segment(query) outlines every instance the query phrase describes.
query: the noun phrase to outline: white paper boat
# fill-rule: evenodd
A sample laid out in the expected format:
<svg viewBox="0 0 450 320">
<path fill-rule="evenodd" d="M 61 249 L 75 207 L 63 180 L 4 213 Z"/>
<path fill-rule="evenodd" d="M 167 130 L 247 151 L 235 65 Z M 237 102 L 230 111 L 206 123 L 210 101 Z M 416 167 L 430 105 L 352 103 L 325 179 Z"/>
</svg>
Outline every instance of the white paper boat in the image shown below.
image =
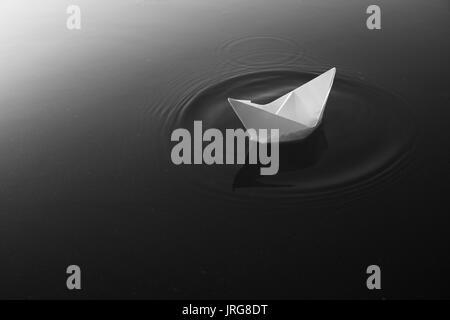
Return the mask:
<svg viewBox="0 0 450 320">
<path fill-rule="evenodd" d="M 264 105 L 253 103 L 249 100 L 239 100 L 228 98 L 229 103 L 247 130 L 250 129 L 279 129 L 279 136 L 280 142 L 294 141 L 304 139 L 314 131 L 320 124 L 328 97 L 332 86 L 336 71 L 336 68 L 332 68 L 296 89 L 269 103 Z M 268 140 L 260 136 L 251 138 L 265 144 Z"/>
</svg>

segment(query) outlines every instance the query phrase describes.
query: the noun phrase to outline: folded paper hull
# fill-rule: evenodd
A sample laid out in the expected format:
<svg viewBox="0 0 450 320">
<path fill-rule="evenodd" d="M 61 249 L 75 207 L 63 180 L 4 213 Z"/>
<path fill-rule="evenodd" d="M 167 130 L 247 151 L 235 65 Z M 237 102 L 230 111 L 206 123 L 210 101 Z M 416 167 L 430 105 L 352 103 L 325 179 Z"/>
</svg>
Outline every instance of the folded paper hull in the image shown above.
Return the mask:
<svg viewBox="0 0 450 320">
<path fill-rule="evenodd" d="M 258 134 L 259 129 L 279 129 L 279 142 L 285 142 L 299 140 L 303 139 L 313 132 L 314 128 L 310 128 L 296 122 L 260 109 L 250 107 L 246 104 L 238 100 L 229 99 L 231 105 L 241 121 L 247 129 L 256 129 Z M 267 143 L 265 136 L 258 136 L 256 140 L 261 143 Z"/>
<path fill-rule="evenodd" d="M 320 125 L 326 104 L 334 79 L 336 69 L 332 68 L 300 87 L 265 105 L 260 105 L 247 100 L 240 100 L 229 98 L 228 100 L 234 111 L 241 121 L 247 130 L 254 129 L 258 132 L 261 129 L 279 129 L 279 142 L 287 142 L 301 140 L 308 136 Z M 264 135 L 253 137 L 253 139 L 261 143 L 268 142 Z"/>
</svg>

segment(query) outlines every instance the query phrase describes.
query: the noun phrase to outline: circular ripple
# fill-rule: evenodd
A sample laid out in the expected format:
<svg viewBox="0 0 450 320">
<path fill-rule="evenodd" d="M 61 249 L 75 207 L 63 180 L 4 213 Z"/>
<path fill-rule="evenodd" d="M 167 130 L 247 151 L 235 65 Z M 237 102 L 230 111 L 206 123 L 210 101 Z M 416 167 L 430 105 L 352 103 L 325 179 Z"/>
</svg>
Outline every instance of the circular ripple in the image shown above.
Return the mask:
<svg viewBox="0 0 450 320">
<path fill-rule="evenodd" d="M 350 201 L 395 180 L 404 172 L 414 148 L 414 124 L 405 107 L 404 101 L 395 95 L 355 79 L 339 74 L 339 69 L 328 101 L 321 127 L 312 135 L 300 143 L 282 144 L 280 148 L 280 170 L 275 176 L 260 176 L 258 167 L 245 165 L 197 166 L 193 169 L 183 171 L 188 184 L 211 196 L 231 199 L 244 203 L 257 199 L 270 197 L 280 199 L 284 205 L 300 201 L 322 201 L 333 198 L 345 201 Z M 202 120 L 204 129 L 211 128 L 225 129 L 243 127 L 227 102 L 228 97 L 251 100 L 260 103 L 266 103 L 286 93 L 307 82 L 325 70 L 310 72 L 296 72 L 279 70 L 247 74 L 230 78 L 207 88 L 195 96 L 184 100 L 177 110 L 178 127 L 192 128 L 194 120 Z"/>
<path fill-rule="evenodd" d="M 254 37 L 248 37 L 230 40 L 222 44 L 218 49 L 218 55 L 225 61 L 235 66 L 251 68 L 262 68 L 285 66 L 289 65 L 301 60 L 303 55 L 303 51 L 297 43 L 290 39 L 271 36 L 258 36 Z"/>
</svg>

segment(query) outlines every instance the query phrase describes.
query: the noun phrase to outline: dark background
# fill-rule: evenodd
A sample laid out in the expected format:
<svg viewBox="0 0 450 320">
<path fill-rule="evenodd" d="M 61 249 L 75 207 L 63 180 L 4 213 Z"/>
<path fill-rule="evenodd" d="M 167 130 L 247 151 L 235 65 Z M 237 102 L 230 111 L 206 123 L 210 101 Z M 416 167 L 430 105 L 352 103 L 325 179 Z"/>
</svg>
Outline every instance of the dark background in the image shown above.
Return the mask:
<svg viewBox="0 0 450 320">
<path fill-rule="evenodd" d="M 449 166 L 450 4 L 443 0 L 422 1 L 298 0 L 270 1 L 180 1 L 170 0 L 136 1 L 13 1 L 0 3 L 0 298 L 114 298 L 187 299 L 412 298 L 449 298 Z M 181 125 L 189 126 L 195 118 L 219 127 L 239 124 L 221 95 L 235 94 L 254 99 L 280 94 L 334 65 L 338 75 L 324 117 L 323 131 L 328 145 L 309 165 L 281 172 L 276 181 L 235 185 L 240 166 L 174 166 L 170 161 L 170 132 Z M 76 292 L 66 290 L 66 266 L 77 263 L 82 269 L 82 291 Z M 382 291 L 366 290 L 366 268 L 373 263 L 382 267 Z M 67 5 L 78 4 L 82 12 L 82 30 L 66 30 Z M 381 6 L 382 30 L 366 29 L 366 9 L 371 3 Z M 293 148 L 279 156 L 292 157 Z"/>
</svg>

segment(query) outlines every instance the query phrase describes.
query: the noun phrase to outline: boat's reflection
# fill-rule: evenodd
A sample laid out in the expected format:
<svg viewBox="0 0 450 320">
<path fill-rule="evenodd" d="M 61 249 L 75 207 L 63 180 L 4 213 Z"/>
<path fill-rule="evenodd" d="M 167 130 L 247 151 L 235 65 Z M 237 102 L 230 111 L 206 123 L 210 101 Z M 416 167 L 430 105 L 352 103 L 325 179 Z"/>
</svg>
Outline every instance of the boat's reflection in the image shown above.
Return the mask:
<svg viewBox="0 0 450 320">
<path fill-rule="evenodd" d="M 293 142 L 281 143 L 279 147 L 279 170 L 277 174 L 301 170 L 312 166 L 317 163 L 328 146 L 326 137 L 323 129 L 323 125 L 321 125 L 307 138 L 298 142 Z M 258 187 L 286 187 L 291 185 L 288 183 L 284 184 L 279 181 L 275 184 L 272 181 L 271 176 L 262 176 L 260 173 L 260 169 L 261 165 L 257 164 L 253 165 L 245 164 L 237 173 L 234 179 L 233 185 L 233 189 L 239 188 Z M 247 157 L 246 162 L 247 164 L 249 162 Z"/>
</svg>

